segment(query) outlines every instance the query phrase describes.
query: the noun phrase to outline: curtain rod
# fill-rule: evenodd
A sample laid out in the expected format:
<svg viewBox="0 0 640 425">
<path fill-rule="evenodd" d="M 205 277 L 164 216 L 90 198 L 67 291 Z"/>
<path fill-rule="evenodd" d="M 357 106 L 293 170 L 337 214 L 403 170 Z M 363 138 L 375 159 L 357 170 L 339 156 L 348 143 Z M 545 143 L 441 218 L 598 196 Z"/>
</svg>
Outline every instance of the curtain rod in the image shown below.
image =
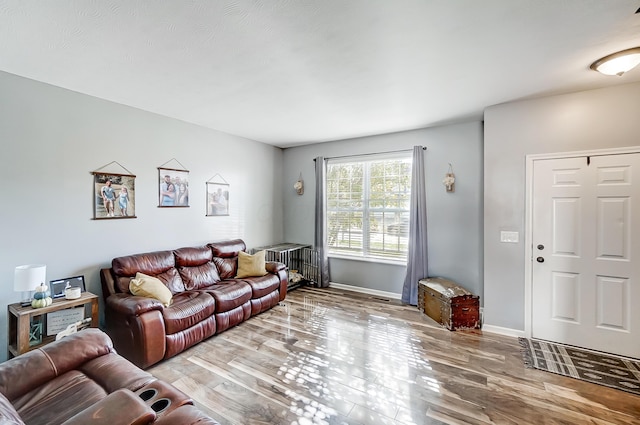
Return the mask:
<svg viewBox="0 0 640 425">
<path fill-rule="evenodd" d="M 362 154 L 346 155 L 330 157 L 325 157 L 325 160 L 341 158 L 356 157 L 375 155 L 386 154 L 396 153 L 407 152 L 411 152 L 414 150 L 412 149 L 406 149 L 402 150 L 398 150 L 381 152 L 368 153 Z M 422 147 L 423 150 L 427 150 L 427 147 Z M 313 161 L 317 160 L 314 157 Z"/>
</svg>

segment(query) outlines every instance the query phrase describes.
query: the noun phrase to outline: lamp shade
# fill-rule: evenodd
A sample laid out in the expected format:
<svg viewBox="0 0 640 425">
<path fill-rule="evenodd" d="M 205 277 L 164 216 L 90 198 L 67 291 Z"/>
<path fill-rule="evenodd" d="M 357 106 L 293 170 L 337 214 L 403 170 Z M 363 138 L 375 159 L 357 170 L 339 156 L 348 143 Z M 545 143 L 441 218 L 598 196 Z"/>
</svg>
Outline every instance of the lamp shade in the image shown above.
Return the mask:
<svg viewBox="0 0 640 425">
<path fill-rule="evenodd" d="M 46 265 L 35 264 L 37 265 L 24 265 L 15 267 L 14 282 L 14 291 L 19 292 L 34 291 L 37 286 L 45 282 L 46 276 Z"/>
</svg>

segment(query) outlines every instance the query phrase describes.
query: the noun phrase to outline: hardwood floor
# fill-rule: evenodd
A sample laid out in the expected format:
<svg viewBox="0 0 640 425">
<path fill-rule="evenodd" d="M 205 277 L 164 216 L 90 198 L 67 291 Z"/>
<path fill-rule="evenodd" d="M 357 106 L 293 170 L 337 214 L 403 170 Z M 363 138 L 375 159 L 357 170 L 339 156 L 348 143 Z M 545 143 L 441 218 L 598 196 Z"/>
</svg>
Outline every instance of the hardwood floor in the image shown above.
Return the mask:
<svg viewBox="0 0 640 425">
<path fill-rule="evenodd" d="M 517 339 L 476 331 L 449 331 L 440 327 L 416 308 L 362 294 L 336 289 L 300 288 L 289 293 L 284 303 L 149 369 L 156 377 L 169 381 L 193 398 L 198 406 L 222 424 L 504 424 L 640 424 L 640 396 L 524 367 Z"/>
</svg>

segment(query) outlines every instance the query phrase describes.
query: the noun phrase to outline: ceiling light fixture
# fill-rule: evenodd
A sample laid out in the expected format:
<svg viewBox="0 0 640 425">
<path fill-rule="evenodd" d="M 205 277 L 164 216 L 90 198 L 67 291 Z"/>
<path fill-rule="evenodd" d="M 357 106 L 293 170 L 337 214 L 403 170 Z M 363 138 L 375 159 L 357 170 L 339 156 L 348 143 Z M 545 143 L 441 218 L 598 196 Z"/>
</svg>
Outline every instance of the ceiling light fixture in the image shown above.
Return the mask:
<svg viewBox="0 0 640 425">
<path fill-rule="evenodd" d="M 594 62 L 590 67 L 593 70 L 606 75 L 615 75 L 620 76 L 632 69 L 640 64 L 640 46 L 617 52 L 604 57 Z"/>
</svg>

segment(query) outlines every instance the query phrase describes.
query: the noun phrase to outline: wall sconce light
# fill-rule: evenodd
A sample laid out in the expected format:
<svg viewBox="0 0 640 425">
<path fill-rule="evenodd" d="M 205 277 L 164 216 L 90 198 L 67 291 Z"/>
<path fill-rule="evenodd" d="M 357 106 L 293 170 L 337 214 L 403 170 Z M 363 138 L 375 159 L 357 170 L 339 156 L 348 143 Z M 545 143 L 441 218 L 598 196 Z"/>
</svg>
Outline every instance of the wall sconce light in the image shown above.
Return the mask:
<svg viewBox="0 0 640 425">
<path fill-rule="evenodd" d="M 614 75 L 621 76 L 638 65 L 640 64 L 640 46 L 617 52 L 604 57 L 591 64 L 590 69 L 594 70 L 606 75 Z"/>
<path fill-rule="evenodd" d="M 449 167 L 444 179 L 443 178 L 442 182 L 445 186 L 447 192 L 454 192 L 455 190 L 455 176 L 453 172 L 451 163 L 449 163 Z"/>
<path fill-rule="evenodd" d="M 301 172 L 299 178 L 296 182 L 293 187 L 298 195 L 302 195 L 304 192 L 304 185 L 302 177 L 302 176 Z"/>
</svg>

